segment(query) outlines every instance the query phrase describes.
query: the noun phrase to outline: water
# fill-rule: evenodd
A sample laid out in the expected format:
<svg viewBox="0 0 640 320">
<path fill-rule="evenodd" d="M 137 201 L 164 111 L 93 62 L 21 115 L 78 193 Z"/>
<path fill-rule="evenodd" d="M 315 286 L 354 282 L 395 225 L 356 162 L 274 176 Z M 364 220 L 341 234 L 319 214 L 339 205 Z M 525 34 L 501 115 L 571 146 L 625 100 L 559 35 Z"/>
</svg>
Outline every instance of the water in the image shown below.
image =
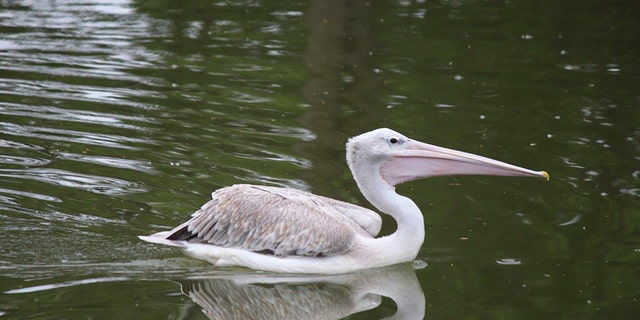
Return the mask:
<svg viewBox="0 0 640 320">
<path fill-rule="evenodd" d="M 213 319 L 229 313 L 245 319 L 267 296 L 286 305 L 290 317 L 363 318 L 397 317 L 538 319 L 551 318 L 636 318 L 640 313 L 640 132 L 638 2 L 565 1 L 560 3 L 447 1 L 347 2 L 159 1 L 4 1 L 0 1 L 0 318 L 133 318 L 206 319 L 207 299 L 215 304 Z M 344 164 L 344 143 L 348 137 L 384 125 L 420 140 L 551 172 L 551 181 L 492 177 L 443 177 L 400 185 L 399 192 L 413 198 L 425 214 L 427 237 L 415 263 L 339 277 L 313 278 L 282 277 L 239 269 L 216 269 L 172 249 L 143 243 L 135 236 L 169 228 L 181 222 L 208 199 L 211 190 L 236 183 L 254 183 L 293 187 L 367 206 Z M 393 222 L 385 217 L 384 234 L 393 231 Z M 404 290 L 412 300 L 400 299 L 393 290 Z"/>
</svg>

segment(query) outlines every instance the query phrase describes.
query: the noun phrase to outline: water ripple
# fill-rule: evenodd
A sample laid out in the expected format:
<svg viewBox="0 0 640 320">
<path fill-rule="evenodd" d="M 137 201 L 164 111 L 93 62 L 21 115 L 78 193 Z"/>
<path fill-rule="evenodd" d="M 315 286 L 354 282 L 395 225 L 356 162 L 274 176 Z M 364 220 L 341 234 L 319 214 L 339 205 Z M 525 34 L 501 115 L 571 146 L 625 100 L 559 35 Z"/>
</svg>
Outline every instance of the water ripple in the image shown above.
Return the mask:
<svg viewBox="0 0 640 320">
<path fill-rule="evenodd" d="M 575 213 L 564 213 L 558 214 L 559 216 L 558 217 L 553 223 L 559 226 L 566 226 L 573 225 L 581 221 L 582 219 L 582 214 L 577 212 Z"/>
<path fill-rule="evenodd" d="M 67 109 L 49 106 L 40 106 L 17 104 L 9 104 L 5 103 L 0 106 L 0 114 L 15 116 L 21 116 L 48 120 L 77 122 L 95 124 L 139 131 L 148 131 L 147 128 L 142 127 L 125 123 L 126 122 L 136 122 L 151 123 L 156 121 L 140 116 L 133 116 L 110 113 L 91 111 Z"/>
<path fill-rule="evenodd" d="M 0 170 L 0 177 L 15 179 L 24 179 L 33 180 L 46 183 L 53 185 L 83 190 L 98 194 L 111 195 L 122 195 L 139 192 L 146 192 L 146 189 L 141 188 L 136 183 L 114 178 L 94 175 L 82 174 L 58 169 L 36 168 L 34 169 Z"/>
<path fill-rule="evenodd" d="M 125 169 L 134 170 L 149 173 L 156 173 L 156 171 L 151 165 L 150 161 L 142 161 L 130 159 L 126 159 L 116 158 L 105 156 L 92 156 L 81 154 L 62 152 L 58 153 L 58 158 L 62 159 L 95 164 L 111 167 Z"/>
<path fill-rule="evenodd" d="M 134 150 L 138 148 L 128 144 L 154 144 L 150 140 L 121 136 L 123 135 L 103 134 L 63 129 L 58 129 L 32 126 L 28 126 L 5 122 L 0 122 L 0 133 L 10 135 L 35 138 L 47 140 L 60 141 L 78 143 L 82 143 L 90 145 L 96 145 L 108 147 Z"/>
<path fill-rule="evenodd" d="M 44 148 L 40 146 L 27 144 L 14 141 L 10 140 L 0 139 L 0 147 L 7 148 L 16 149 L 37 150 L 41 150 Z"/>
<path fill-rule="evenodd" d="M 253 148 L 245 147 L 243 152 L 233 152 L 232 154 L 238 157 L 250 160 L 255 159 L 258 157 L 263 160 L 275 162 L 284 162 L 293 164 L 301 168 L 310 168 L 312 165 L 311 161 L 303 158 L 295 157 L 288 155 L 269 151 L 264 148 Z"/>
<path fill-rule="evenodd" d="M 27 157 L 15 156 L 4 155 L 0 154 L 0 164 L 11 165 L 18 165 L 24 167 L 43 166 L 50 163 L 50 160 L 46 159 L 36 159 Z"/>
<path fill-rule="evenodd" d="M 78 85 L 71 85 L 67 83 L 62 83 L 50 81 L 26 81 L 4 78 L 0 85 L 0 94 L 34 97 L 50 100 L 65 100 L 69 99 L 91 103 L 102 102 L 106 102 L 110 104 L 142 109 L 154 108 L 150 105 L 125 99 L 126 97 L 139 96 L 155 97 L 159 94 L 152 92 L 146 92 L 143 90 L 135 90 L 120 88 L 115 89 L 98 86 Z"/>
<path fill-rule="evenodd" d="M 22 191 L 0 188 L 0 194 L 6 194 L 30 198 L 43 201 L 60 203 L 63 201 L 56 197 L 30 192 Z M 12 203 L 13 199 L 9 200 L 9 197 L 4 197 L 6 201 L 0 201 L 4 203 Z"/>
<path fill-rule="evenodd" d="M 90 279 L 76 280 L 58 283 L 43 285 L 33 286 L 22 288 L 9 290 L 4 292 L 6 294 L 12 294 L 29 293 L 49 290 L 67 287 L 74 286 L 91 284 L 103 282 L 108 282 L 125 281 L 130 279 L 124 277 L 106 277 L 102 278 L 94 278 Z"/>
<path fill-rule="evenodd" d="M 14 65 L 7 65 L 5 61 L 0 61 L 0 70 L 4 76 L 15 74 L 18 78 L 27 74 L 38 74 L 58 77 L 77 78 L 83 78 L 91 80 L 102 81 L 107 77 L 112 81 L 115 80 L 126 83 L 130 83 L 143 84 L 147 86 L 159 87 L 164 85 L 164 81 L 151 77 L 142 77 L 126 74 L 118 70 L 127 67 L 135 67 L 131 64 L 125 65 L 106 65 L 104 61 L 98 61 L 94 58 L 89 59 L 76 57 L 65 60 L 66 65 L 53 69 L 46 64 L 61 63 L 49 55 L 40 55 L 27 52 L 21 59 L 20 55 L 12 51 L 12 55 L 4 54 L 0 50 L 0 58 L 6 59 L 17 60 L 30 63 L 26 66 Z M 145 91 L 149 96 L 150 92 Z M 90 67 L 94 69 L 87 69 Z"/>
<path fill-rule="evenodd" d="M 35 211 L 30 213 L 29 216 L 35 218 L 45 221 L 74 222 L 74 225 L 66 225 L 68 226 L 84 228 L 89 226 L 94 227 L 101 225 L 106 226 L 110 226 L 126 224 L 126 221 L 121 219 L 107 218 L 94 215 L 82 214 L 70 214 L 54 210 L 52 211 Z M 71 231 L 76 230 L 74 227 Z"/>
</svg>

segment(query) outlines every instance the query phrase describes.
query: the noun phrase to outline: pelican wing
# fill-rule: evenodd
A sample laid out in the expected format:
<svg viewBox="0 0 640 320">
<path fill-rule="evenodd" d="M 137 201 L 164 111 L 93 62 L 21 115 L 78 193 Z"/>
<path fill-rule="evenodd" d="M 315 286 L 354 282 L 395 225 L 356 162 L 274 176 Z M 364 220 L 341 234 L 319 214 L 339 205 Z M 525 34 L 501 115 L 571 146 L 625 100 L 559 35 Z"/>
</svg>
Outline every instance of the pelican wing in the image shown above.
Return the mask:
<svg viewBox="0 0 640 320">
<path fill-rule="evenodd" d="M 251 251 L 278 255 L 327 256 L 340 254 L 350 249 L 357 235 L 371 237 L 374 230 L 377 235 L 380 223 L 375 227 L 376 222 L 381 220 L 375 212 L 349 204 L 293 189 L 247 185 L 236 185 L 220 189 L 212 193 L 212 199 L 195 212 L 190 220 L 169 232 L 168 240 L 186 240 L 191 242 L 206 243 L 224 247 L 239 248 Z M 358 214 L 357 208 L 364 213 Z"/>
<path fill-rule="evenodd" d="M 343 220 L 358 230 L 363 229 L 371 236 L 376 237 L 380 230 L 382 225 L 382 220 L 379 214 L 371 210 L 346 202 L 312 194 L 301 190 L 286 188 L 269 187 L 265 186 L 246 185 L 246 186 L 259 189 L 279 195 L 290 200 L 291 202 L 310 205 L 314 206 L 325 214 L 335 216 L 341 220 L 345 219 L 341 215 L 345 216 L 350 219 Z"/>
</svg>

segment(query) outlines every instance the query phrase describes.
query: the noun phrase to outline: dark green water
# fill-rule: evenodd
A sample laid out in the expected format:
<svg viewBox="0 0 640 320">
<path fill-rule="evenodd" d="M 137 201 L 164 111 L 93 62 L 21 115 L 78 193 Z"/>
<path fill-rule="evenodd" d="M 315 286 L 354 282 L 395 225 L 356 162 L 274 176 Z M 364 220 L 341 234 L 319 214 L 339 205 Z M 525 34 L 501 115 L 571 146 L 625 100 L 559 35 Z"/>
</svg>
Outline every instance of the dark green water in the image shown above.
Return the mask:
<svg viewBox="0 0 640 320">
<path fill-rule="evenodd" d="M 283 302 L 291 318 L 341 318 L 367 319 L 387 317 L 396 313 L 396 299 L 379 297 L 400 288 L 410 299 L 398 318 L 421 318 L 421 302 L 427 319 L 638 319 L 640 309 L 640 1 L 288 1 L 20 1 L 0 0 L 0 243 L 0 319 L 206 319 L 203 300 L 182 293 L 198 287 L 217 305 L 210 318 L 258 316 L 250 311 Z M 471 152 L 551 173 L 551 181 L 493 177 L 443 177 L 403 184 L 397 190 L 415 200 L 425 213 L 426 241 L 414 265 L 341 276 L 318 279 L 274 277 L 240 269 L 218 269 L 186 257 L 176 250 L 140 242 L 136 236 L 167 229 L 185 220 L 216 189 L 236 182 L 288 186 L 370 207 L 355 187 L 345 163 L 343 147 L 348 137 L 379 127 L 389 127 L 422 141 Z M 384 234 L 393 231 L 393 221 L 385 217 Z"/>
</svg>

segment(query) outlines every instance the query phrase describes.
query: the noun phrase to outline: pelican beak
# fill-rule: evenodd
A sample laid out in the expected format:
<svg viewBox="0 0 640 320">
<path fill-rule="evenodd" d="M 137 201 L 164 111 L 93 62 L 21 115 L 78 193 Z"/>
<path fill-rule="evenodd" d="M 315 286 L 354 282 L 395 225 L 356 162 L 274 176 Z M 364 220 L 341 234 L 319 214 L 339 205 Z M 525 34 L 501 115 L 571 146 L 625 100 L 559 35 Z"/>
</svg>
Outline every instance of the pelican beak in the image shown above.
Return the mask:
<svg viewBox="0 0 640 320">
<path fill-rule="evenodd" d="M 436 146 L 413 140 L 405 141 L 403 148 L 391 151 L 392 157 L 381 165 L 380 172 L 383 178 L 392 186 L 405 182 L 428 177 L 447 175 L 484 175 L 507 176 L 540 177 L 548 181 L 550 177 L 546 171 L 534 171 L 488 158 L 468 153 Z"/>
</svg>

